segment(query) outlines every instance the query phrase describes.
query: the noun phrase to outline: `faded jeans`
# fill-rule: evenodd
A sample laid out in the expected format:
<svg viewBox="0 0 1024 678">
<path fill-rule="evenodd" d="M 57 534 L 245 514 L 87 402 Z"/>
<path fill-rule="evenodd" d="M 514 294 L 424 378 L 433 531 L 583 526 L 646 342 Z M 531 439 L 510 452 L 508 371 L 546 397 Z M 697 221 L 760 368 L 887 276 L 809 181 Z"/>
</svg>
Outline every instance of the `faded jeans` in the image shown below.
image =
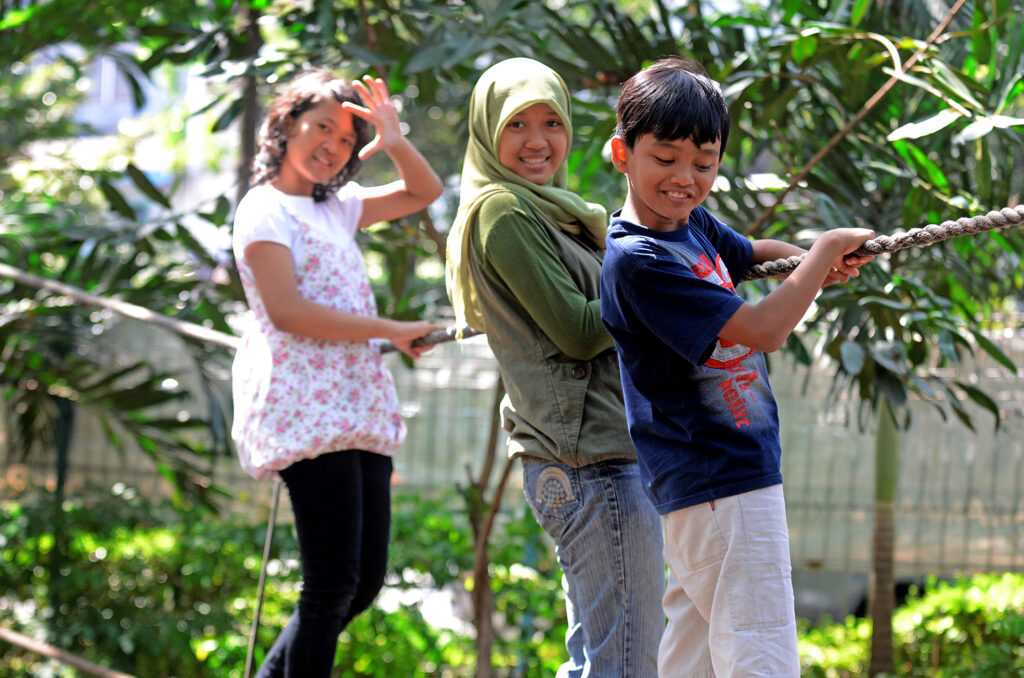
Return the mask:
<svg viewBox="0 0 1024 678">
<path fill-rule="evenodd" d="M 279 472 L 289 491 L 300 552 L 302 575 L 302 588 L 297 610 L 279 635 L 257 674 L 257 678 L 329 678 L 333 668 L 339 634 L 354 616 L 370 606 L 384 582 L 390 529 L 390 480 L 393 466 L 390 457 L 360 450 L 345 450 L 297 462 Z"/>
<path fill-rule="evenodd" d="M 569 658 L 559 669 L 557 678 L 657 678 L 657 651 L 665 622 L 661 602 L 665 587 L 665 567 L 662 554 L 663 544 L 660 519 L 641 484 L 638 463 L 627 460 L 608 460 L 577 468 L 539 458 L 523 456 L 524 492 L 541 527 L 553 538 L 564 577 L 568 623 L 566 642 Z"/>
</svg>

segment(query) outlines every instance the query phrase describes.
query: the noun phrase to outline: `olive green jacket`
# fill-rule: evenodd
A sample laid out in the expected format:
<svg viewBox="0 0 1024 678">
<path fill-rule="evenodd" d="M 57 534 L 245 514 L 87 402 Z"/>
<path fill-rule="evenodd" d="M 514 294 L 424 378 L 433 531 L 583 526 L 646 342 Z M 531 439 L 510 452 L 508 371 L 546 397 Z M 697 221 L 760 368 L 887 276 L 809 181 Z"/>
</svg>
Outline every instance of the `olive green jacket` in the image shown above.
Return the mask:
<svg viewBox="0 0 1024 678">
<path fill-rule="evenodd" d="M 635 450 L 628 436 L 617 355 L 600 318 L 599 285 L 602 251 L 546 222 L 526 201 L 508 191 L 486 198 L 471 226 L 470 272 L 478 294 L 488 341 L 496 357 L 507 394 L 502 404 L 502 424 L 510 433 L 509 456 L 523 454 L 550 459 L 575 467 L 610 458 L 635 458 Z"/>
</svg>

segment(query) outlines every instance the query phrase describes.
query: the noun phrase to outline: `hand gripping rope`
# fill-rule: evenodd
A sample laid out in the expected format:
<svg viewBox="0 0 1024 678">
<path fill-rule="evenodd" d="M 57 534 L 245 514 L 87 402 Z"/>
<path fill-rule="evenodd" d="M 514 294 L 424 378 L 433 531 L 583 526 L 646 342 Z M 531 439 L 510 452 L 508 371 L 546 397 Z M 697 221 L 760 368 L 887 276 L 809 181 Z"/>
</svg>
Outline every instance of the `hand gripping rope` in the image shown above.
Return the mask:
<svg viewBox="0 0 1024 678">
<path fill-rule="evenodd" d="M 934 224 L 889 236 L 884 235 L 864 242 L 851 256 L 875 255 L 888 252 L 893 252 L 912 247 L 927 245 L 961 235 L 971 235 L 994 229 L 1007 227 L 1024 223 L 1024 204 L 1013 208 L 1004 208 L 981 216 L 960 218 L 954 221 L 945 221 L 938 225 Z M 776 276 L 793 272 L 806 255 L 798 255 L 751 266 L 741 281 L 747 281 Z"/>
<path fill-rule="evenodd" d="M 175 319 L 132 304 L 91 294 L 67 284 L 38 277 L 11 266 L 0 263 L 0 276 L 84 304 L 106 308 L 125 316 L 163 327 L 194 340 L 207 341 L 233 350 L 238 347 L 239 337 Z M 914 229 L 890 236 L 883 235 L 867 241 L 851 254 L 856 256 L 875 255 L 930 244 L 962 235 L 970 235 L 1024 223 L 1024 205 L 990 212 L 984 216 L 966 217 Z M 282 483 L 277 478 L 274 488 L 272 506 L 268 522 L 258 588 L 256 609 L 251 625 L 245 672 L 247 678 L 252 668 L 254 646 L 264 594 L 267 565 Z M 787 274 L 796 269 L 806 255 L 802 255 L 752 265 L 742 280 L 748 281 Z M 428 346 L 483 334 L 479 331 L 469 327 L 459 328 L 451 327 L 432 332 L 416 340 L 414 344 L 418 346 Z M 393 352 L 398 349 L 390 342 L 382 342 L 381 353 Z"/>
</svg>

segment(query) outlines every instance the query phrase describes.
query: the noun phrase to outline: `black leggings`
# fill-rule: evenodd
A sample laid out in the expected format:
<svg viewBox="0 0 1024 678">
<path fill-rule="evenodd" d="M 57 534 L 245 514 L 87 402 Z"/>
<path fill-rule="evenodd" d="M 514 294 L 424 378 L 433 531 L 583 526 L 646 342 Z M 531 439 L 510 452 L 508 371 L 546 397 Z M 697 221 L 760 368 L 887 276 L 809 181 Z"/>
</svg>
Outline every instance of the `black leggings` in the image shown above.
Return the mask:
<svg viewBox="0 0 1024 678">
<path fill-rule="evenodd" d="M 277 639 L 257 674 L 257 678 L 329 678 L 333 668 L 338 636 L 353 617 L 370 606 L 384 582 L 390 526 L 390 481 L 393 465 L 390 457 L 360 450 L 345 450 L 297 462 L 280 473 L 289 491 L 300 551 L 303 583 L 297 610 Z"/>
</svg>

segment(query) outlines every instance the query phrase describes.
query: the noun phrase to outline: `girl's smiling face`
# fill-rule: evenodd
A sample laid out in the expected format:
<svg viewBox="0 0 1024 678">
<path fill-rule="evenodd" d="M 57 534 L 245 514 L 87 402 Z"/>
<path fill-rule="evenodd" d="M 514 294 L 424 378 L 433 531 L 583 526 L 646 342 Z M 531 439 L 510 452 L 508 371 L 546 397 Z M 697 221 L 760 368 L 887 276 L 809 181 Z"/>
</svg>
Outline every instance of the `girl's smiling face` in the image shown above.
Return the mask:
<svg viewBox="0 0 1024 678">
<path fill-rule="evenodd" d="M 343 169 L 351 157 L 357 138 L 351 113 L 343 109 L 342 104 L 331 97 L 327 97 L 292 121 L 287 130 L 287 144 L 278 176 L 272 183 L 279 190 L 285 193 L 297 195 L 312 195 L 314 184 L 326 183 Z"/>
<path fill-rule="evenodd" d="M 497 149 L 499 163 L 524 179 L 539 185 L 547 184 L 565 160 L 568 146 L 568 138 L 562 119 L 547 103 L 536 103 L 515 114 L 507 123 L 501 133 Z"/>
</svg>

